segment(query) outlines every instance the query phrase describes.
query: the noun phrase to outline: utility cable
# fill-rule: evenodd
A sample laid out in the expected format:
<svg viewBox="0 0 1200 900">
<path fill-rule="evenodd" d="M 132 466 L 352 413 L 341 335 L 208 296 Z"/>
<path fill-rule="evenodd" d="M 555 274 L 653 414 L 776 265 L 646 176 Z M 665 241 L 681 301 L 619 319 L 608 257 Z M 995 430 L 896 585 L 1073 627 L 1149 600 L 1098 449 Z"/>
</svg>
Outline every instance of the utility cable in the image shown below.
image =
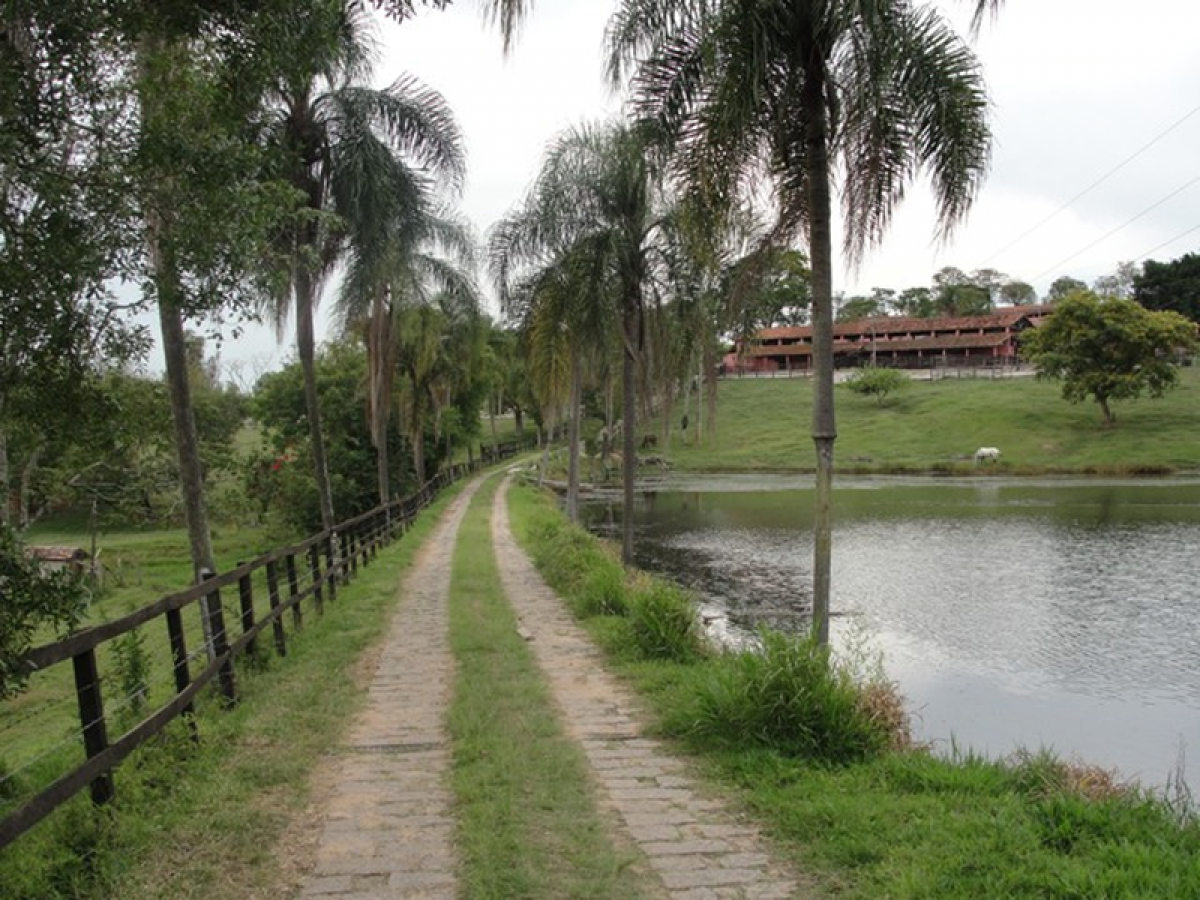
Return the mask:
<svg viewBox="0 0 1200 900">
<path fill-rule="evenodd" d="M 1157 135 L 1144 145 L 1042 219 L 983 261 L 982 265 L 986 266 L 1071 206 L 1080 199 L 1179 127 L 1190 118 L 1200 112 L 1199 105 Z"/>
<path fill-rule="evenodd" d="M 1112 229 L 1074 253 L 1035 276 L 1033 280 L 1035 282 L 1055 271 L 1060 270 L 1063 266 L 1139 219 L 1148 213 L 1196 183 L 1200 181 L 1200 175 L 1177 188 L 1139 213 Z"/>
</svg>

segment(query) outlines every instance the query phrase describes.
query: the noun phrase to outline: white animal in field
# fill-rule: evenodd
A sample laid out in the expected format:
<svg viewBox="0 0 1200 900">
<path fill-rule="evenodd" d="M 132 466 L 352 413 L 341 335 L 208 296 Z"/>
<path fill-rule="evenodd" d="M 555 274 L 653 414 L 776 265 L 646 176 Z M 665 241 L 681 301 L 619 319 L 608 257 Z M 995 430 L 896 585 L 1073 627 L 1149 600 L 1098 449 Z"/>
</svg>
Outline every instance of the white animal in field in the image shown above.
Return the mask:
<svg viewBox="0 0 1200 900">
<path fill-rule="evenodd" d="M 986 462 L 999 462 L 1001 454 L 1000 449 L 993 447 L 980 447 L 974 454 L 974 460 L 977 465 Z"/>
</svg>

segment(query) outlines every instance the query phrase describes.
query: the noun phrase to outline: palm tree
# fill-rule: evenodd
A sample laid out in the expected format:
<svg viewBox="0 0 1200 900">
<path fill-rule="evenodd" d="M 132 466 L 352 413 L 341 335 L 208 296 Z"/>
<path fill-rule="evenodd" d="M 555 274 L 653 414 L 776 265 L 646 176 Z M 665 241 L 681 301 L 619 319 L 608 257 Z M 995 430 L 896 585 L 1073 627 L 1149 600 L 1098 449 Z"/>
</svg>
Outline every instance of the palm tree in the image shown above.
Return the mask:
<svg viewBox="0 0 1200 900">
<path fill-rule="evenodd" d="M 568 416 L 568 468 L 566 512 L 571 522 L 578 519 L 582 406 L 585 371 L 609 349 L 603 336 L 612 334 L 617 311 L 602 242 L 584 240 L 566 249 L 561 256 L 514 286 L 502 285 L 501 298 L 507 312 L 520 320 L 528 351 L 530 382 L 544 410 L 561 406 L 564 392 L 567 396 Z M 497 229 L 498 240 L 504 230 Z"/>
<path fill-rule="evenodd" d="M 368 410 L 372 440 L 377 456 L 377 479 L 381 505 L 390 500 L 388 434 L 398 362 L 397 319 L 404 309 L 418 305 L 430 305 L 439 292 L 464 298 L 472 307 L 478 306 L 476 286 L 464 269 L 473 265 L 475 244 L 465 224 L 449 216 L 432 210 L 424 200 L 399 210 L 382 246 L 351 247 L 336 311 L 344 334 L 361 333 L 366 346 L 368 361 Z"/>
<path fill-rule="evenodd" d="M 817 454 L 813 601 L 814 635 L 823 643 L 828 641 L 833 448 L 836 435 L 833 398 L 832 313 L 832 186 L 837 175 L 844 203 L 847 259 L 854 264 L 883 234 L 907 184 L 919 170 L 926 170 L 938 201 L 938 233 L 943 235 L 965 215 L 983 179 L 990 153 L 986 95 L 975 56 L 934 11 L 903 0 L 624 0 L 608 27 L 609 78 L 617 86 L 632 72 L 635 111 L 663 132 L 679 168 L 701 202 L 719 210 L 764 178 L 770 181 L 778 215 L 768 243 L 782 245 L 806 232 L 812 271 L 814 401 L 812 434 Z M 980 11 L 996 4 L 983 0 Z"/>
<path fill-rule="evenodd" d="M 490 242 L 493 274 L 499 284 L 510 283 L 513 273 L 523 266 L 540 268 L 562 257 L 570 248 L 587 245 L 613 284 L 621 319 L 622 371 L 623 487 L 626 511 L 632 510 L 636 461 L 636 417 L 637 371 L 642 345 L 643 308 L 655 266 L 655 248 L 662 235 L 662 191 L 646 150 L 648 145 L 640 131 L 622 123 L 570 129 L 554 141 L 545 157 L 538 178 L 519 207 L 496 226 Z M 623 561 L 633 561 L 632 518 L 627 511 L 623 524 Z"/>
<path fill-rule="evenodd" d="M 402 307 L 396 318 L 396 337 L 399 381 L 398 402 L 402 427 L 412 449 L 414 470 L 420 483 L 424 483 L 427 477 L 424 434 L 432 418 L 435 436 L 442 433 L 441 417 L 451 406 L 456 393 L 468 387 L 467 382 L 471 375 L 470 355 L 482 353 L 482 331 L 479 327 L 478 305 L 474 295 L 443 293 L 428 304 Z"/>
<path fill-rule="evenodd" d="M 392 246 L 391 230 L 407 209 L 420 208 L 429 190 L 427 178 L 440 176 L 457 187 L 465 173 L 460 133 L 442 96 L 405 77 L 382 91 L 361 85 L 369 77 L 372 49 L 363 8 L 349 0 L 327 0 L 319 5 L 298 4 L 292 33 L 297 43 L 293 63 L 281 74 L 270 99 L 275 116 L 271 129 L 271 142 L 280 151 L 285 178 L 303 198 L 309 214 L 282 236 L 282 250 L 289 263 L 289 296 L 281 296 L 274 312 L 281 326 L 294 302 L 297 350 L 304 376 L 306 405 L 323 528 L 333 528 L 334 516 L 314 372 L 314 313 L 322 282 L 349 247 L 364 261 L 382 259 Z"/>
</svg>

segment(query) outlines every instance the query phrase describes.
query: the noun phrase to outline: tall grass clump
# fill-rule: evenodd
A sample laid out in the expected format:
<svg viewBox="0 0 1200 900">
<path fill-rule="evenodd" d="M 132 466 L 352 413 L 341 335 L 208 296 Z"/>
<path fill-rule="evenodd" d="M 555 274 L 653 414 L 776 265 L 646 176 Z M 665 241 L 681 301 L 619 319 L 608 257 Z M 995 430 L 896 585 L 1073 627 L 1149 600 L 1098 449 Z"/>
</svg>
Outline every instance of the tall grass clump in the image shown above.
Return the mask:
<svg viewBox="0 0 1200 900">
<path fill-rule="evenodd" d="M 828 648 L 819 646 L 812 638 L 763 629 L 759 648 L 723 653 L 697 674 L 690 704 L 668 717 L 667 729 L 697 741 L 735 748 L 757 746 L 771 749 L 783 755 L 840 765 L 878 756 L 893 744 L 889 722 L 872 713 L 869 693 L 855 679 L 850 669 L 835 662 Z"/>
<path fill-rule="evenodd" d="M 628 602 L 630 630 L 635 650 L 640 658 L 651 660 L 670 660 L 680 662 L 690 662 L 702 656 L 703 641 L 696 605 L 691 595 L 675 585 L 655 579 L 646 579 L 632 591 Z"/>
</svg>

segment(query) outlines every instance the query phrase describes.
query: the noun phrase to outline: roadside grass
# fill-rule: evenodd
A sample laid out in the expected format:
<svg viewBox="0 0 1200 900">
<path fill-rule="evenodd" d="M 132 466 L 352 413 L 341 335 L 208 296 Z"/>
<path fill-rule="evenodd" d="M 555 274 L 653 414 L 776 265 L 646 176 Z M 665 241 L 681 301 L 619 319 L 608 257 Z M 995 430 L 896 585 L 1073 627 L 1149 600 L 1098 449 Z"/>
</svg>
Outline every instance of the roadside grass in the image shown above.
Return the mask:
<svg viewBox="0 0 1200 900">
<path fill-rule="evenodd" d="M 396 586 L 442 510 L 461 487 L 455 485 L 418 517 L 412 530 L 377 556 L 319 617 L 307 610 L 302 631 L 289 631 L 288 656 L 279 660 L 269 650 L 265 666 L 238 670 L 240 701 L 230 712 L 201 699 L 196 720 L 201 740 L 194 746 L 181 723 L 131 757 L 115 773 L 116 801 L 100 812 L 92 809 L 85 793 L 0 853 L 0 894 L 7 900 L 120 897 L 124 900 L 158 900 L 162 898 L 275 898 L 287 893 L 297 861 L 309 848 L 281 843 L 289 826 L 310 797 L 310 774 L 362 704 L 363 694 L 355 670 L 365 651 L 380 639 L 400 597 Z"/>
<path fill-rule="evenodd" d="M 490 512 L 496 488 L 495 477 L 482 486 L 463 522 L 454 559 L 451 595 L 451 641 L 459 665 L 449 722 L 454 742 L 454 784 L 463 861 L 463 896 L 479 900 L 592 898 L 599 900 L 646 896 L 634 864 L 637 854 L 613 847 L 606 824 L 595 807 L 586 761 L 580 748 L 564 734 L 546 684 L 529 649 L 518 632 L 518 621 L 502 590 L 491 547 Z"/>
<path fill-rule="evenodd" d="M 26 690 L 0 704 L 0 768 L 27 769 L 19 784 L 10 784 L 9 791 L 31 791 L 47 783 L 67 767 L 83 761 L 72 667 L 64 663 L 32 676 Z M 82 627 L 101 624 L 192 585 L 193 577 L 186 533 L 181 529 L 112 531 L 103 534 L 99 542 L 104 573 L 101 586 L 93 591 Z M 125 645 L 126 653 L 136 640 L 139 659 L 121 658 L 120 642 L 110 641 L 98 647 L 98 661 L 107 707 L 117 724 L 131 725 L 139 710 L 138 695 L 151 705 L 168 699 L 174 692 L 170 647 L 164 618 L 159 618 L 137 629 Z M 217 529 L 214 533 L 214 550 L 219 568 L 226 569 L 271 549 L 261 531 L 252 529 Z M 58 522 L 34 526 L 27 543 L 87 547 L 86 533 L 65 529 Z M 192 604 L 183 614 L 189 650 L 196 651 L 204 645 L 198 605 Z M 270 609 L 264 573 L 259 573 L 255 582 L 255 613 L 260 618 Z M 225 591 L 226 624 L 236 633 L 236 594 Z M 35 643 L 48 643 L 59 637 L 47 628 L 35 636 Z"/>
<path fill-rule="evenodd" d="M 686 662 L 640 659 L 630 640 L 628 620 L 615 615 L 591 615 L 582 621 L 609 656 L 614 668 L 643 694 L 657 718 L 657 727 L 710 778 L 732 789 L 799 869 L 815 877 L 820 895 L 858 900 L 936 898 L 1097 898 L 1200 897 L 1200 821 L 1194 811 L 1097 776 L 1093 770 L 1064 763 L 1047 754 L 1023 755 L 1000 762 L 963 754 L 943 759 L 917 748 L 813 759 L 797 753 L 792 741 L 762 733 L 769 728 L 734 724 L 720 730 L 704 727 L 702 698 L 721 677 L 721 655 L 700 656 Z M 509 492 L 515 534 L 568 605 L 581 614 L 580 586 L 588 583 L 590 566 L 606 567 L 611 556 L 594 540 L 590 551 L 575 529 L 566 526 L 552 500 L 526 486 Z M 798 680 L 784 680 L 783 695 L 807 690 Z M 565 539 L 575 548 L 569 555 L 557 552 L 551 545 Z"/>
<path fill-rule="evenodd" d="M 1019 474 L 1065 473 L 1146 474 L 1200 470 L 1200 366 L 1181 369 L 1179 386 L 1162 397 L 1114 404 L 1118 420 L 1114 427 L 1105 428 L 1095 403 L 1072 404 L 1062 400 L 1060 384 L 1031 377 L 946 379 L 934 382 L 915 381 L 888 397 L 882 407 L 872 398 L 855 395 L 845 384 L 836 388 L 838 431 L 836 466 L 842 472 L 979 472 L 970 455 L 981 445 L 1001 448 L 1002 462 L 986 471 Z M 693 427 L 686 442 L 675 431 L 666 454 L 675 468 L 690 471 L 812 471 L 816 463 L 810 434 L 811 382 L 808 378 L 732 379 L 719 382 L 717 434 L 696 443 Z M 647 422 L 644 432 L 658 432 L 661 422 Z"/>
</svg>

